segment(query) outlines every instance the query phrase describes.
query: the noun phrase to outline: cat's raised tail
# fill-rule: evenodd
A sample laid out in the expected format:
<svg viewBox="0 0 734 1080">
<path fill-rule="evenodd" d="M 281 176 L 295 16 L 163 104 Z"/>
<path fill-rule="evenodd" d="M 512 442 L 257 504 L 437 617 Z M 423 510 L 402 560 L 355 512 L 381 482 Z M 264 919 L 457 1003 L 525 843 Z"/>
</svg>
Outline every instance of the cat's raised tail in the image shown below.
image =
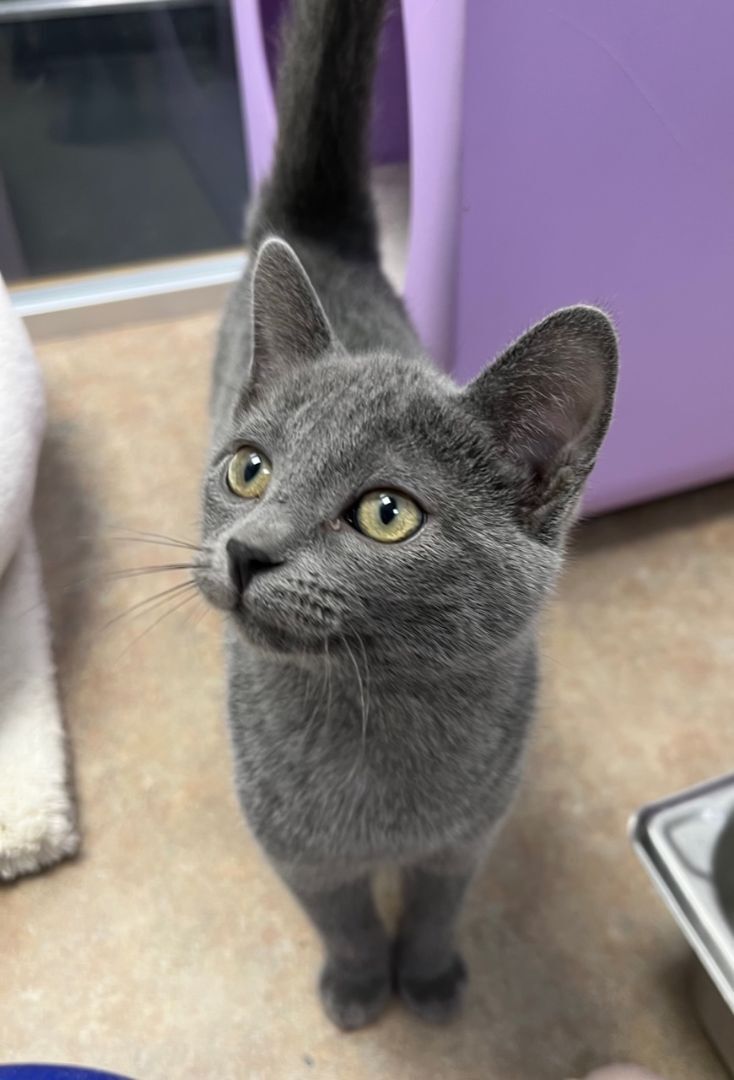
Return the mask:
<svg viewBox="0 0 734 1080">
<path fill-rule="evenodd" d="M 368 141 L 372 84 L 386 0 L 292 0 L 283 38 L 277 97 L 278 131 L 273 170 L 263 189 L 250 226 L 249 242 L 255 247 L 270 231 L 324 242 L 347 257 L 377 259 L 377 235 L 374 210 L 369 188 Z"/>
</svg>

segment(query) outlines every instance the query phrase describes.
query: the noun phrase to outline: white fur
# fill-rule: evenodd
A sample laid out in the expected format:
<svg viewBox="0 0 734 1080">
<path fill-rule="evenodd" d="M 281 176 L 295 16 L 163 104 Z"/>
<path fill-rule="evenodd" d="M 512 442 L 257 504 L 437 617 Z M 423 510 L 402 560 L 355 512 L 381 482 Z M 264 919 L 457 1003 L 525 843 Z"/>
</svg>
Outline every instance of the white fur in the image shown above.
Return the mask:
<svg viewBox="0 0 734 1080">
<path fill-rule="evenodd" d="M 6 291 L 0 278 L 0 878 L 8 879 L 40 869 L 75 851 L 78 845 L 73 807 L 68 787 L 64 739 L 50 650 L 47 613 L 30 516 L 38 457 L 45 421 L 45 405 L 41 377 L 27 334 L 13 311 Z"/>
</svg>

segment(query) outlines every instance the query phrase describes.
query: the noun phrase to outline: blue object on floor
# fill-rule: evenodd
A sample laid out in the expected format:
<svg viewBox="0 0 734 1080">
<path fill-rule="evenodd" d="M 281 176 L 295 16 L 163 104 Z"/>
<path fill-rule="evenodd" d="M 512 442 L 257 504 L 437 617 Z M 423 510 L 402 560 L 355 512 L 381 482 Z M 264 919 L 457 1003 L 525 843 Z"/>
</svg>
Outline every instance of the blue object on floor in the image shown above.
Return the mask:
<svg viewBox="0 0 734 1080">
<path fill-rule="evenodd" d="M 30 1064 L 32 1065 L 0 1065 L 0 1080 L 131 1080 L 120 1075 L 81 1067 L 69 1066 Z"/>
</svg>

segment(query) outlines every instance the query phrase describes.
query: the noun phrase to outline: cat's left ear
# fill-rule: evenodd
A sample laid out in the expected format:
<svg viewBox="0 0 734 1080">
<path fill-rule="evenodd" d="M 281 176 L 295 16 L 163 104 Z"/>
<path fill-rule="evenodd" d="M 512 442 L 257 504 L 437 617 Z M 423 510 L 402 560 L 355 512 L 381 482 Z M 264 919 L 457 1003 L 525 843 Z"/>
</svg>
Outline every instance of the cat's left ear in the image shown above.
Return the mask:
<svg viewBox="0 0 734 1080">
<path fill-rule="evenodd" d="M 539 530 L 565 517 L 574 506 L 595 460 L 610 421 L 617 376 L 617 339 L 610 320 L 598 309 L 583 306 L 559 310 L 526 333 L 462 392 L 468 407 L 489 425 L 491 435 L 516 487 L 518 505 L 527 522 Z"/>
<path fill-rule="evenodd" d="M 258 253 L 252 277 L 252 333 L 251 384 L 256 385 L 290 369 L 297 363 L 317 357 L 338 346 L 329 321 L 302 264 L 289 244 L 277 237 L 265 240 Z"/>
</svg>

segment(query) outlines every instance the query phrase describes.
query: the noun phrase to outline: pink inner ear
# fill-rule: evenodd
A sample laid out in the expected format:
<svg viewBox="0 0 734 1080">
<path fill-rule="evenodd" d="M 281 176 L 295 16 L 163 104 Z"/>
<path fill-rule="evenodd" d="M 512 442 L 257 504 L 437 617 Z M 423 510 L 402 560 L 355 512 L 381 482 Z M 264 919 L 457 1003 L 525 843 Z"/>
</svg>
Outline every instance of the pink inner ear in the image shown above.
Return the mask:
<svg viewBox="0 0 734 1080">
<path fill-rule="evenodd" d="M 498 379 L 497 393 L 491 409 L 493 429 L 510 456 L 518 462 L 525 462 L 541 473 L 570 459 L 580 448 L 598 423 L 604 404 L 604 386 L 603 373 L 597 366 L 577 357 L 566 356 L 549 365 L 547 357 L 536 357 L 531 354 L 522 358 L 522 374 L 515 370 L 509 386 L 502 386 L 503 379 Z"/>
<path fill-rule="evenodd" d="M 529 331 L 468 387 L 465 393 L 474 410 L 481 412 L 508 456 L 516 463 L 530 469 L 538 477 L 576 460 L 587 472 L 606 429 L 611 409 L 616 373 L 616 340 L 610 323 L 604 314 L 588 307 L 558 311 Z"/>
<path fill-rule="evenodd" d="M 572 350 L 570 355 L 559 363 L 555 372 L 545 372 L 531 392 L 535 398 L 534 409 L 536 421 L 534 435 L 542 444 L 541 457 L 546 460 L 574 451 L 588 436 L 597 422 L 604 403 L 604 382 L 602 369 L 582 355 L 572 355 L 578 350 Z"/>
<path fill-rule="evenodd" d="M 253 374 L 256 380 L 276 371 L 282 371 L 292 363 L 320 355 L 335 344 L 328 319 L 305 271 L 294 251 L 286 242 L 270 238 L 260 249 L 253 273 L 252 290 L 253 334 Z"/>
</svg>

